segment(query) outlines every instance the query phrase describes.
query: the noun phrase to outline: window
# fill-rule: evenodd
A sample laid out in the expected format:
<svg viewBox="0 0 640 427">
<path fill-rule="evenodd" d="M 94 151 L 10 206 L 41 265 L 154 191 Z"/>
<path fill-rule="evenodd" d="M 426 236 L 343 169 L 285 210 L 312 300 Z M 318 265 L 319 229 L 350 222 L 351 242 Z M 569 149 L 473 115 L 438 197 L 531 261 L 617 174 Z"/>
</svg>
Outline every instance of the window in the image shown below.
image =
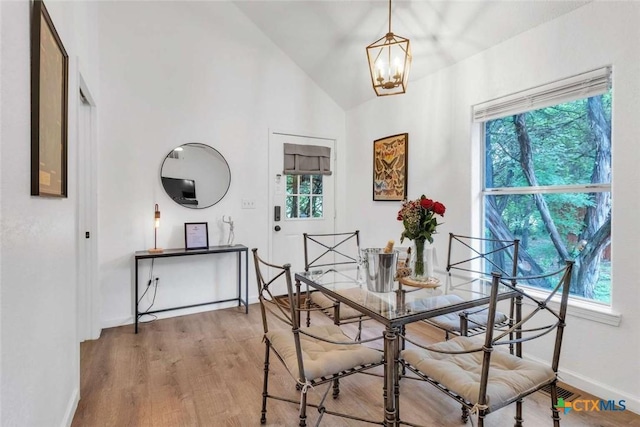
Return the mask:
<svg viewBox="0 0 640 427">
<path fill-rule="evenodd" d="M 323 218 L 323 175 L 286 175 L 286 196 L 285 201 L 286 215 L 286 219 Z"/>
<path fill-rule="evenodd" d="M 482 124 L 484 139 L 484 175 L 483 202 L 484 232 L 487 237 L 503 239 L 520 239 L 518 275 L 535 275 L 558 268 L 567 258 L 575 261 L 571 296 L 607 304 L 611 302 L 611 114 L 610 69 L 602 69 L 565 81 L 500 100 L 474 107 L 475 120 Z M 537 285 L 543 289 L 549 285 L 542 282 Z M 543 93 L 545 99 L 535 98 Z M 596 79 L 599 83 L 588 87 Z"/>
</svg>

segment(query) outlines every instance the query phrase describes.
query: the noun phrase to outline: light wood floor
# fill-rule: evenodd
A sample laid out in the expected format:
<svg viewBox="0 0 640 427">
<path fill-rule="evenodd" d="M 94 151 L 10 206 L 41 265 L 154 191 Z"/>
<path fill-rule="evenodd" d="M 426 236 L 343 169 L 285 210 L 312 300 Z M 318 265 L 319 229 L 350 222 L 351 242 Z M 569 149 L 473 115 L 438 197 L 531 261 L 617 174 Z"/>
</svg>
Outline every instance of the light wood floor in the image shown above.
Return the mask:
<svg viewBox="0 0 640 427">
<path fill-rule="evenodd" d="M 249 314 L 234 308 L 160 320 L 140 325 L 139 334 L 135 335 L 133 325 L 104 330 L 99 340 L 86 342 L 81 345 L 81 399 L 71 426 L 147 426 L 151 427 L 198 426 L 259 426 L 263 370 L 264 345 L 261 341 L 262 328 L 258 305 L 250 305 Z M 408 380 L 401 383 L 401 415 L 404 420 L 427 426 L 461 426 L 458 405 L 427 384 Z M 342 380 L 340 398 L 329 402 L 334 408 L 371 418 L 383 420 L 381 378 L 364 375 L 358 375 Z M 571 412 L 562 416 L 562 427 L 612 426 L 640 426 L 640 417 L 630 412 Z M 525 426 L 551 426 L 549 396 L 540 392 L 525 400 L 524 413 Z M 297 405 L 269 400 L 266 426 L 297 426 Z M 276 358 L 272 357 L 271 392 L 297 398 L 294 384 Z M 489 415 L 486 420 L 487 426 L 512 426 L 516 407 L 510 406 Z M 426 341 L 443 339 L 441 334 L 425 325 L 412 326 L 411 334 L 421 334 Z M 335 427 L 364 425 L 357 422 L 325 415 L 321 425 Z M 373 336 L 380 328 L 369 321 L 365 332 Z M 313 426 L 317 413 L 310 407 L 308 422 Z M 318 391 L 310 392 L 310 401 L 317 401 Z M 319 314 L 314 324 L 328 321 Z M 594 398 L 578 390 L 581 398 Z"/>
</svg>

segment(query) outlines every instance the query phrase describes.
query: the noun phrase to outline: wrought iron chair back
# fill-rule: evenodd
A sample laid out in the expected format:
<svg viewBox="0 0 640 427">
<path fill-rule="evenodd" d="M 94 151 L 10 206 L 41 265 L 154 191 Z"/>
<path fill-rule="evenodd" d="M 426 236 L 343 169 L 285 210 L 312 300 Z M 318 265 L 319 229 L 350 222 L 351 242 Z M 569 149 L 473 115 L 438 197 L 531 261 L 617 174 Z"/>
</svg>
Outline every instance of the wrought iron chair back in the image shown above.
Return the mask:
<svg viewBox="0 0 640 427">
<path fill-rule="evenodd" d="M 309 271 L 312 267 L 323 267 L 343 265 L 355 265 L 359 264 L 360 250 L 359 229 L 353 232 L 316 234 L 303 233 L 305 263 L 305 271 Z"/>
<path fill-rule="evenodd" d="M 290 268 L 290 264 L 281 265 L 275 265 L 267 262 L 259 258 L 256 248 L 253 252 L 256 275 L 258 287 L 258 297 L 262 316 L 263 326 L 263 330 L 265 334 L 269 332 L 270 319 L 270 315 L 292 329 L 296 329 L 299 326 L 296 317 L 296 308 L 289 303 L 294 298 L 291 292 L 292 286 Z M 274 288 L 282 281 L 285 281 L 287 288 L 287 295 L 274 295 L 272 292 L 272 284 Z M 264 277 L 260 266 L 267 267 L 276 273 L 269 279 Z"/>
<path fill-rule="evenodd" d="M 451 277 L 452 271 L 459 272 L 473 280 L 491 280 L 491 271 L 496 271 L 504 276 L 515 277 L 518 271 L 518 263 L 519 239 L 509 240 L 485 238 L 457 235 L 450 232 L 447 259 L 447 270 Z M 471 336 L 484 333 L 487 327 L 487 314 L 486 307 L 481 307 L 431 319 L 425 322 L 445 331 L 445 338 L 458 335 Z M 498 311 L 496 315 L 497 323 L 501 326 L 508 325 L 514 314 L 514 307 L 512 303 L 508 316 Z"/>
<path fill-rule="evenodd" d="M 305 271 L 310 271 L 315 268 L 326 270 L 326 268 L 337 269 L 346 266 L 360 266 L 360 242 L 359 229 L 352 232 L 315 234 L 303 233 L 305 267 Z M 337 326 L 352 323 L 359 324 L 355 340 L 360 339 L 362 328 L 362 321 L 367 318 L 352 308 L 342 306 L 336 301 L 323 294 L 316 292 L 308 292 L 307 299 L 311 307 L 322 312 L 334 321 Z M 310 312 L 307 312 L 307 326 L 310 326 Z"/>
<path fill-rule="evenodd" d="M 446 269 L 451 275 L 451 270 L 483 275 L 490 277 L 492 271 L 499 272 L 505 276 L 515 277 L 518 273 L 518 263 L 519 239 L 507 240 L 466 236 L 449 233 L 449 240 Z M 453 261 L 457 256 L 458 250 L 465 250 L 464 255 L 460 259 Z M 510 262 L 505 257 L 511 258 Z"/>
</svg>

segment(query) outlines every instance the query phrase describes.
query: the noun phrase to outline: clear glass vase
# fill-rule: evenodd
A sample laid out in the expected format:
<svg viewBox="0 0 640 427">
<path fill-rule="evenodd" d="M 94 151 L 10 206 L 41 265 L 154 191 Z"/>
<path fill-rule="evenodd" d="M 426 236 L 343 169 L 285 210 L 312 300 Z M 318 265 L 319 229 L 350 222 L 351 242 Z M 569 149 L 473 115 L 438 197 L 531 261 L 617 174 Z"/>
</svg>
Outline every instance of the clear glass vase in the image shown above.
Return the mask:
<svg viewBox="0 0 640 427">
<path fill-rule="evenodd" d="M 413 241 L 410 260 L 411 276 L 414 280 L 427 281 L 428 278 L 433 276 L 433 268 L 432 251 L 428 244 L 426 239 L 417 239 Z"/>
</svg>

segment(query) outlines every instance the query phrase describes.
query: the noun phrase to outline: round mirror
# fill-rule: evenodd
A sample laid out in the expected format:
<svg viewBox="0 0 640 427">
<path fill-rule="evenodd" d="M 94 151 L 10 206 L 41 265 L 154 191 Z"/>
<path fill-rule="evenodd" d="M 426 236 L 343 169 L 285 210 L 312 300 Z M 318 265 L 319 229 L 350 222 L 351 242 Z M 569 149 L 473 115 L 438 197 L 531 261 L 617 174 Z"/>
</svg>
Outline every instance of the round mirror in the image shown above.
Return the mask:
<svg viewBox="0 0 640 427">
<path fill-rule="evenodd" d="M 187 143 L 176 148 L 169 153 L 163 162 L 161 170 L 161 179 L 164 189 L 170 198 L 182 206 L 197 209 L 210 207 L 220 201 L 225 195 L 229 189 L 231 176 L 229 166 L 225 159 L 218 151 L 207 145 L 199 143 Z"/>
</svg>

